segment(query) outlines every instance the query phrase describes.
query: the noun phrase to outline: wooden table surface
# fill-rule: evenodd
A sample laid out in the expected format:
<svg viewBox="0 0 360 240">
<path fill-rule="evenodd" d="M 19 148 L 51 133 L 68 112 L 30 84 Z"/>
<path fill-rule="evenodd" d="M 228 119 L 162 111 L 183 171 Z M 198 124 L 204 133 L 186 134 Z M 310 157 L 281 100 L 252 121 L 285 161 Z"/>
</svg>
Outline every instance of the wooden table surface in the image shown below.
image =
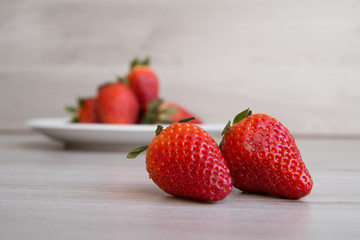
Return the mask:
<svg viewBox="0 0 360 240">
<path fill-rule="evenodd" d="M 300 239 L 360 239 L 360 139 L 315 139 L 297 138 L 296 141 L 314 181 L 314 186 L 311 194 L 302 200 L 288 200 L 242 193 L 236 189 L 223 201 L 215 203 L 204 203 L 174 198 L 161 191 L 148 177 L 145 167 L 145 154 L 134 160 L 125 159 L 126 153 L 133 147 L 121 147 L 114 149 L 66 149 L 61 145 L 36 134 L 1 134 L 0 139 L 0 239 L 159 239 Z"/>
</svg>

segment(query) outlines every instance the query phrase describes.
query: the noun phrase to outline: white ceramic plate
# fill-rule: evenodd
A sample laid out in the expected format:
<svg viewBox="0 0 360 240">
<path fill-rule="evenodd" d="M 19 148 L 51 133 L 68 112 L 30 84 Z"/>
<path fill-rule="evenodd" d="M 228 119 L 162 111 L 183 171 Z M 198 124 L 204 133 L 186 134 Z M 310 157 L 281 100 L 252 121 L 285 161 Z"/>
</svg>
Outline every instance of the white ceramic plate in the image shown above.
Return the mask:
<svg viewBox="0 0 360 240">
<path fill-rule="evenodd" d="M 27 125 L 33 129 L 57 141 L 72 145 L 82 144 L 89 145 L 133 145 L 148 144 L 153 139 L 157 125 L 153 124 L 134 124 L 130 125 L 112 124 L 94 124 L 72 123 L 66 118 L 41 118 L 37 119 L 33 119 L 27 122 Z M 224 124 L 201 124 L 200 126 L 207 131 L 216 139 L 221 137 L 221 133 L 224 127 Z"/>
</svg>

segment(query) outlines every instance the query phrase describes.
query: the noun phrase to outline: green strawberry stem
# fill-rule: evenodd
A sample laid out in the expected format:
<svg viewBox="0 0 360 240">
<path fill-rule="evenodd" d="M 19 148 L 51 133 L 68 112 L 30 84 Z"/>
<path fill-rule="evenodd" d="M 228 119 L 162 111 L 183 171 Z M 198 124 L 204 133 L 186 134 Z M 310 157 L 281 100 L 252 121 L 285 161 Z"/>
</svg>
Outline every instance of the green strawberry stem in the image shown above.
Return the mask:
<svg viewBox="0 0 360 240">
<path fill-rule="evenodd" d="M 237 123 L 249 116 L 252 115 L 252 110 L 251 112 L 250 108 L 249 108 L 245 110 L 236 115 L 234 119 L 233 120 L 233 124 Z"/>
<path fill-rule="evenodd" d="M 156 136 L 159 135 L 164 128 L 163 126 L 159 125 L 157 125 L 157 127 L 155 131 Z"/>
<path fill-rule="evenodd" d="M 195 117 L 188 117 L 190 118 L 185 118 L 178 121 L 178 123 L 185 123 L 195 119 Z"/>
<path fill-rule="evenodd" d="M 252 115 L 252 112 L 249 107 L 248 109 L 245 110 L 241 112 L 235 116 L 232 122 L 233 125 L 241 121 L 251 115 Z M 232 124 L 231 126 L 231 121 L 228 121 L 228 122 L 224 128 L 221 134 L 222 136 L 226 135 L 226 133 L 230 131 Z M 219 148 L 222 149 L 222 140 L 219 145 Z"/>
<path fill-rule="evenodd" d="M 65 106 L 65 111 L 66 111 L 70 113 L 76 113 L 77 112 L 77 108 L 72 106 Z"/>
<path fill-rule="evenodd" d="M 133 159 L 137 157 L 139 155 L 146 150 L 147 150 L 148 146 L 149 145 L 143 145 L 145 146 L 141 146 L 136 148 L 129 153 L 128 152 L 127 158 L 129 159 Z M 160 125 L 157 125 L 157 127 L 155 131 L 155 134 L 156 136 L 160 134 L 164 127 Z"/>
<path fill-rule="evenodd" d="M 117 81 L 122 83 L 127 86 L 129 86 L 129 82 L 127 78 L 128 77 L 123 77 L 119 76 L 118 78 L 117 76 Z"/>
<path fill-rule="evenodd" d="M 83 106 L 86 100 L 87 99 L 82 97 L 77 99 L 77 107 L 71 106 L 65 106 L 65 111 L 66 111 L 73 115 L 72 116 L 71 122 L 74 123 L 75 123 L 79 122 L 78 115 L 79 111 Z"/>
<path fill-rule="evenodd" d="M 135 67 L 136 66 L 150 66 L 150 57 L 146 57 L 145 59 L 141 60 L 140 60 L 137 58 L 135 58 L 132 62 L 131 60 L 130 69 L 131 69 Z"/>
<path fill-rule="evenodd" d="M 81 106 L 82 108 L 86 100 L 86 98 L 78 98 L 78 103 L 79 108 L 80 110 Z"/>
<path fill-rule="evenodd" d="M 149 145 L 143 145 L 145 146 L 141 146 L 136 148 L 129 153 L 127 154 L 127 158 L 129 159 L 133 159 L 135 158 L 144 151 L 147 150 L 148 146 Z"/>
<path fill-rule="evenodd" d="M 147 150 L 148 146 L 149 145 L 145 145 L 136 148 L 127 154 L 127 158 L 129 159 L 133 159 L 137 157 L 139 155 L 146 150 Z M 159 135 L 164 128 L 163 126 L 159 125 L 157 125 L 157 127 L 155 131 L 156 136 Z M 195 117 L 188 117 L 190 118 L 185 118 L 178 121 L 178 123 L 185 123 L 187 122 L 195 119 Z"/>
<path fill-rule="evenodd" d="M 252 112 L 249 107 L 248 109 L 245 110 L 236 115 L 232 122 L 232 125 L 231 125 L 231 121 L 228 121 L 228 122 L 223 130 L 221 134 L 222 135 L 224 136 L 229 130 L 230 132 L 231 126 L 233 125 L 241 121 L 251 115 L 252 115 Z"/>
<path fill-rule="evenodd" d="M 164 109 L 160 111 L 159 110 L 159 114 L 163 114 L 173 116 L 171 115 L 175 115 L 178 111 L 178 109 L 174 107 L 169 107 Z"/>
<path fill-rule="evenodd" d="M 163 104 L 164 100 L 160 98 L 158 98 L 148 103 L 148 108 L 149 112 L 157 112 L 159 107 L 160 107 L 161 104 Z"/>
<path fill-rule="evenodd" d="M 65 106 L 64 108 L 66 112 L 70 113 L 72 116 L 72 117 L 70 121 L 71 123 L 75 123 L 79 122 L 79 120 L 77 116 L 78 110 L 79 109 L 73 106 Z"/>
<path fill-rule="evenodd" d="M 231 127 L 231 121 L 228 121 L 228 122 L 223 130 L 221 134 L 223 136 L 228 132 L 230 131 Z"/>
<path fill-rule="evenodd" d="M 141 123 L 144 124 L 151 124 L 157 122 L 158 110 L 159 106 L 163 103 L 163 100 L 160 98 L 159 98 L 152 101 L 147 104 L 147 110 L 143 117 L 142 116 Z"/>
<path fill-rule="evenodd" d="M 158 123 L 165 124 L 169 124 L 174 123 L 166 118 L 168 117 L 166 116 L 172 116 L 176 114 L 179 110 L 177 108 L 173 107 L 168 107 L 164 109 L 160 110 L 159 111 L 160 106 L 164 103 L 164 99 L 158 98 L 148 103 L 147 107 L 148 107 L 146 112 L 143 116 L 141 120 L 142 125 L 143 124 L 153 124 Z"/>
</svg>

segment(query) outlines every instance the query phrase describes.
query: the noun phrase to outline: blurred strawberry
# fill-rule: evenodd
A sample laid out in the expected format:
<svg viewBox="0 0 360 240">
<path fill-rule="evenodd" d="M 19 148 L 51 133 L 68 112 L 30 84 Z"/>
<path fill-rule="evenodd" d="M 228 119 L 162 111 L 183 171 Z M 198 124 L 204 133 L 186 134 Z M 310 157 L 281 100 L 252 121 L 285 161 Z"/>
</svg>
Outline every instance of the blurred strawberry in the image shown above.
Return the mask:
<svg viewBox="0 0 360 240">
<path fill-rule="evenodd" d="M 96 112 L 96 100 L 95 96 L 90 98 L 79 98 L 78 101 L 78 106 L 76 107 L 67 106 L 66 109 L 69 112 L 73 114 L 72 122 L 87 123 L 99 123 L 99 119 Z"/>
<path fill-rule="evenodd" d="M 96 103 L 97 107 L 97 112 L 101 121 L 101 122 L 111 124 L 133 124 L 138 122 L 140 109 L 139 103 L 133 91 L 127 86 L 123 82 L 118 81 L 114 83 L 107 83 L 101 86 L 98 91 L 98 95 Z"/>
<path fill-rule="evenodd" d="M 142 118 L 142 123 L 152 124 L 159 123 L 174 123 L 179 121 L 185 118 L 195 117 L 195 119 L 190 121 L 191 123 L 196 124 L 201 124 L 204 122 L 194 114 L 190 112 L 180 105 L 175 103 L 164 101 L 161 99 L 157 99 L 149 103 L 147 111 Z"/>
<path fill-rule="evenodd" d="M 131 70 L 127 77 L 128 82 L 130 87 L 135 93 L 139 101 L 142 111 L 146 111 L 148 103 L 158 98 L 159 86 L 159 81 L 157 76 L 153 70 L 149 66 L 151 59 L 147 58 L 142 61 L 136 59 L 132 61 L 131 66 Z"/>
</svg>

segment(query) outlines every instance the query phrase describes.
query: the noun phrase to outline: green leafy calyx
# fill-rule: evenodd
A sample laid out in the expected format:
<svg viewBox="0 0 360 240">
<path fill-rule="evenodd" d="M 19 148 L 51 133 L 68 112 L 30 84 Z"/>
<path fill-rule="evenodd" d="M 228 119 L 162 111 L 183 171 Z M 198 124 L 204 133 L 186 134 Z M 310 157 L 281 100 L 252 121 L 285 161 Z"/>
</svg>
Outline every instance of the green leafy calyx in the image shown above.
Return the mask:
<svg viewBox="0 0 360 240">
<path fill-rule="evenodd" d="M 158 98 L 148 103 L 146 113 L 142 116 L 141 123 L 146 124 L 169 124 L 173 123 L 173 122 L 169 120 L 171 116 L 175 115 L 179 110 L 175 107 L 170 106 L 165 108 L 160 107 L 164 103 L 164 99 Z"/>
<path fill-rule="evenodd" d="M 235 124 L 239 122 L 249 116 L 252 115 L 252 110 L 251 112 L 250 108 L 249 108 L 245 110 L 236 115 L 234 119 L 233 118 L 233 123 L 231 124 Z"/>
<path fill-rule="evenodd" d="M 163 126 L 159 125 L 157 125 L 157 127 L 155 131 L 156 136 L 158 136 L 164 128 Z"/>
<path fill-rule="evenodd" d="M 141 146 L 136 148 L 129 153 L 128 152 L 127 158 L 129 159 L 133 159 L 137 157 L 139 155 L 146 150 L 147 150 L 148 146 L 149 145 L 143 145 L 145 146 Z M 155 131 L 155 135 L 158 136 L 160 134 L 164 127 L 160 125 L 158 125 Z"/>
<path fill-rule="evenodd" d="M 150 57 L 147 57 L 142 60 L 138 59 L 140 58 L 135 58 L 130 64 L 130 69 L 132 69 L 136 66 L 150 66 Z"/>
<path fill-rule="evenodd" d="M 148 146 L 149 145 L 143 145 L 145 146 L 141 146 L 136 148 L 132 151 L 129 154 L 128 152 L 127 158 L 129 159 L 133 159 L 135 158 L 144 151 L 147 150 Z"/>
<path fill-rule="evenodd" d="M 241 121 L 251 115 L 252 115 L 252 112 L 249 107 L 248 109 L 245 110 L 236 115 L 232 122 L 232 125 L 231 126 L 231 121 L 228 121 L 228 122 L 222 132 L 221 135 L 226 135 L 226 133 L 230 131 L 231 127 L 233 125 Z"/>
<path fill-rule="evenodd" d="M 82 97 L 77 99 L 77 106 L 65 106 L 65 111 L 71 114 L 72 116 L 70 122 L 75 123 L 79 122 L 79 117 L 78 117 L 80 109 L 82 108 L 85 102 L 88 98 L 87 98 Z"/>
<path fill-rule="evenodd" d="M 178 123 L 185 123 L 195 119 L 195 117 L 188 117 L 190 118 L 185 118 L 178 121 Z"/>
</svg>

